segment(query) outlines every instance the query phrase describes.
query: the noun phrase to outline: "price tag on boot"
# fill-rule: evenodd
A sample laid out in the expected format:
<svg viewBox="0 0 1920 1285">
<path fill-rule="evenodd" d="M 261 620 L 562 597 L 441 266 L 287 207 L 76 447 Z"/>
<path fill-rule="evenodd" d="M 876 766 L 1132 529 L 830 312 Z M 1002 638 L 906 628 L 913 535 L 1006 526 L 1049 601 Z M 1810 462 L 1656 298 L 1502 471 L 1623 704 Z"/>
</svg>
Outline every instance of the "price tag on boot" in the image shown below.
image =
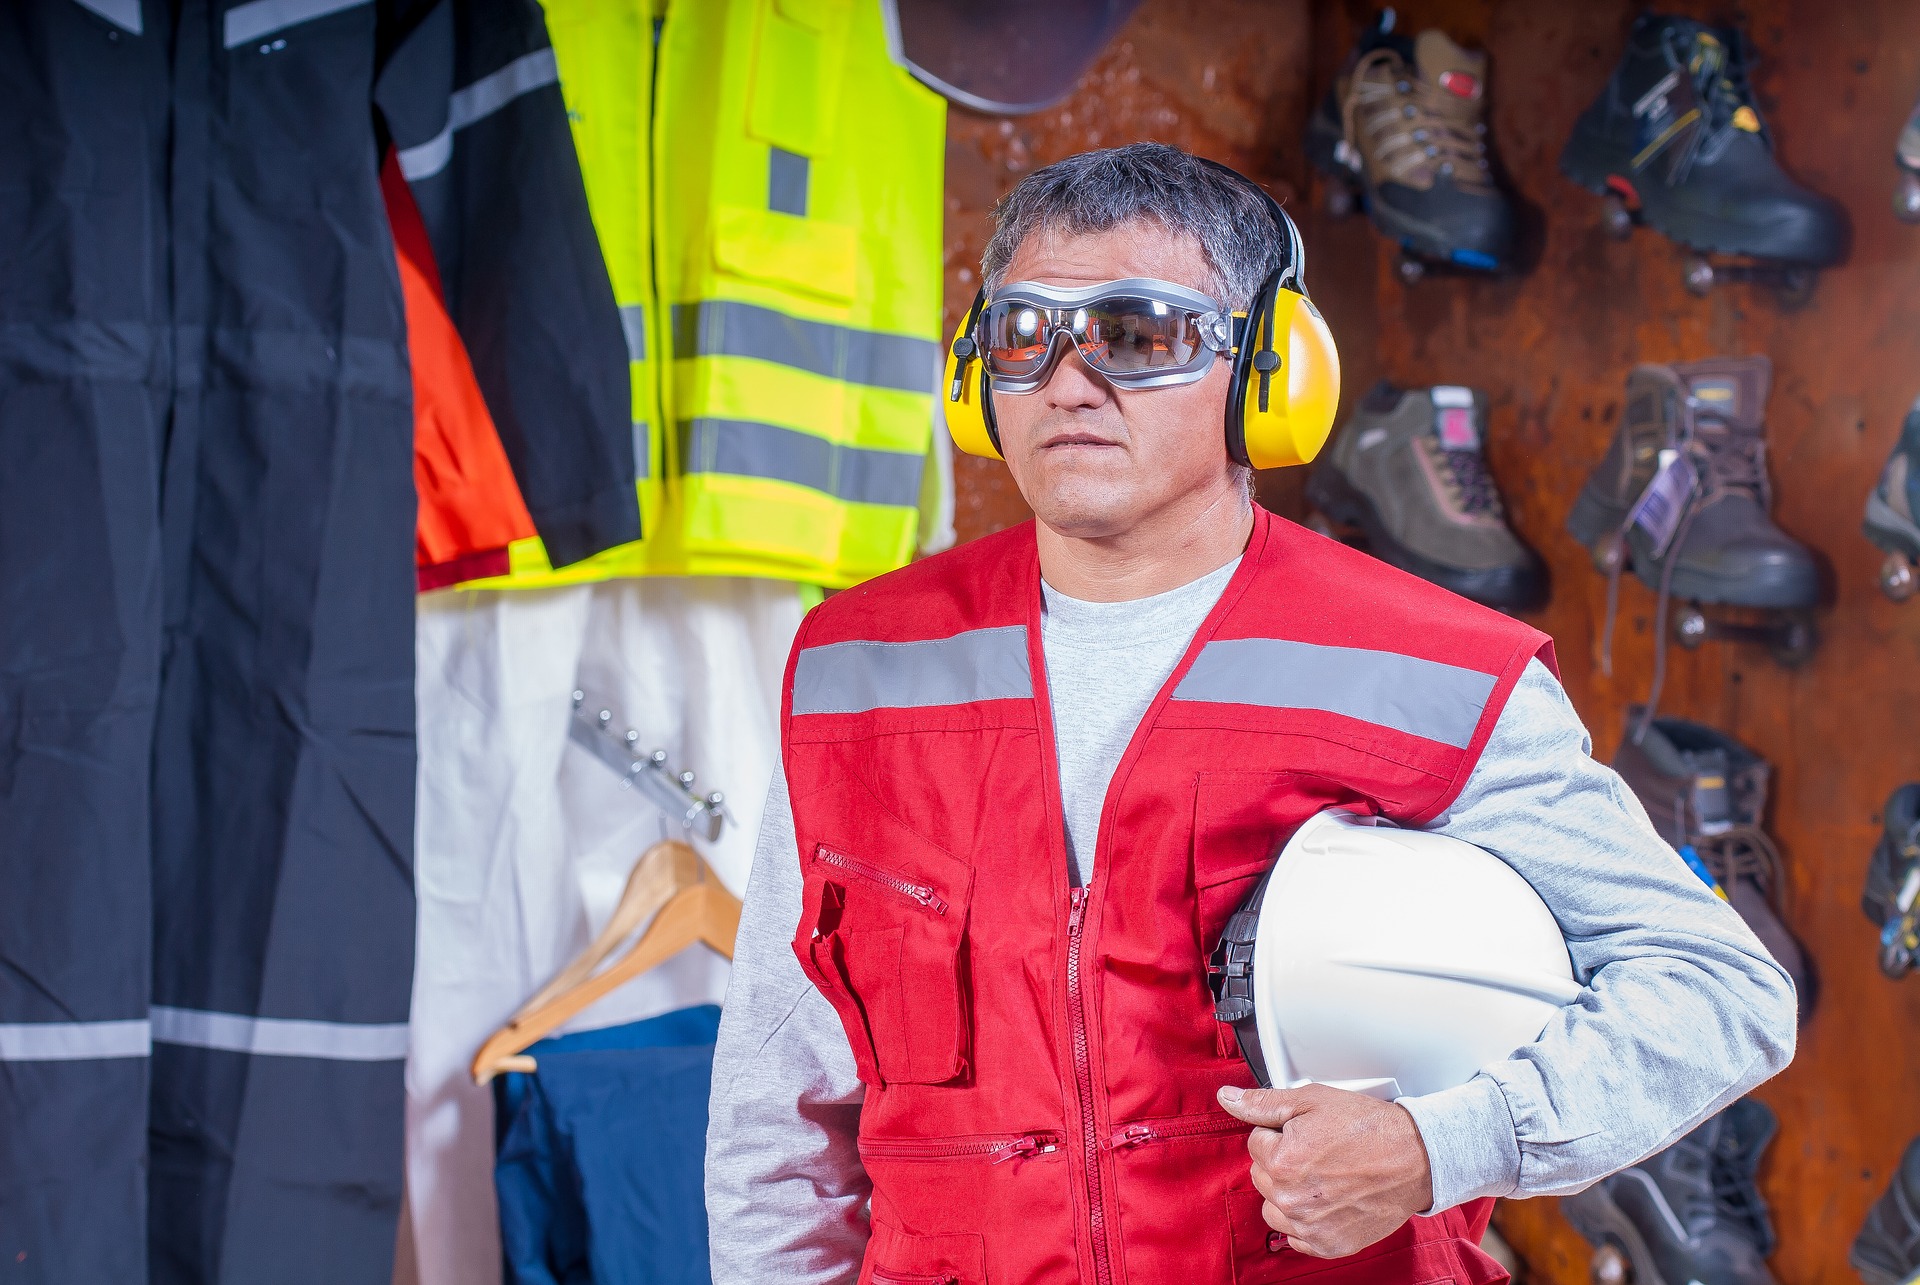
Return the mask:
<svg viewBox="0 0 1920 1285">
<path fill-rule="evenodd" d="M 1630 524 L 1644 531 L 1653 545 L 1653 557 L 1664 555 L 1676 532 L 1698 485 L 1698 471 L 1687 453 L 1670 448 L 1659 451 L 1657 472 L 1631 511 Z"/>
</svg>

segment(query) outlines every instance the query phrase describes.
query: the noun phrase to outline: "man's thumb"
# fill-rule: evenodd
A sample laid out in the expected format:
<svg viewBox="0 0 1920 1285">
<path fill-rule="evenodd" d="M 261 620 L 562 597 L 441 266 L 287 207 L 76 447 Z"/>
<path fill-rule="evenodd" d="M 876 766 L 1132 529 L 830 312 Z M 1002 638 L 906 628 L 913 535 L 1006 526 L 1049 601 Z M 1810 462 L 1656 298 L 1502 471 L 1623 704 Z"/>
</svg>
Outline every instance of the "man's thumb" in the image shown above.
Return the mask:
<svg viewBox="0 0 1920 1285">
<path fill-rule="evenodd" d="M 1243 1090 L 1233 1086 L 1225 1086 L 1218 1091 L 1218 1099 L 1223 1107 L 1238 1119 L 1254 1125 L 1278 1129 L 1291 1119 L 1309 1108 L 1310 1104 L 1304 1095 L 1294 1090 L 1280 1089 L 1253 1089 Z"/>
</svg>

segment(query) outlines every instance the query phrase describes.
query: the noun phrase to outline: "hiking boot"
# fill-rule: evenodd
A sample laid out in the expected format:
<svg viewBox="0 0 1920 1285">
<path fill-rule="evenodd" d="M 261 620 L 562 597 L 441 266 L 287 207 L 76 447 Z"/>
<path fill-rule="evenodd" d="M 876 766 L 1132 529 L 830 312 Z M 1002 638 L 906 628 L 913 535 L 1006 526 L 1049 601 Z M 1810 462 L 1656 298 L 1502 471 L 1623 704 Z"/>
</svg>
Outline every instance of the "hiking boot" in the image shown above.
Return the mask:
<svg viewBox="0 0 1920 1285">
<path fill-rule="evenodd" d="M 1880 932 L 1879 964 L 1885 974 L 1898 980 L 1910 971 L 1920 947 L 1920 913 L 1915 910 L 1920 897 L 1920 783 L 1910 783 L 1893 790 L 1883 811 L 1883 830 L 1869 863 L 1861 909 Z"/>
<path fill-rule="evenodd" d="M 1671 718 L 1645 719 L 1643 707 L 1628 710 L 1628 731 L 1610 764 L 1637 796 L 1659 834 L 1720 891 L 1795 983 L 1800 1019 L 1811 1014 L 1816 986 L 1806 954 L 1780 917 L 1785 873 L 1779 849 L 1763 828 L 1770 774 L 1766 760 L 1733 738 L 1704 724 Z"/>
<path fill-rule="evenodd" d="M 1920 1271 L 1920 1137 L 1908 1145 L 1886 1191 L 1872 1207 L 1850 1250 L 1849 1261 L 1866 1285 L 1902 1285 Z"/>
<path fill-rule="evenodd" d="M 1655 591 L 1700 602 L 1773 609 L 1811 608 L 1819 600 L 1819 567 L 1810 551 L 1775 526 L 1769 516 L 1771 492 L 1766 470 L 1763 411 L 1770 383 L 1770 361 L 1758 357 L 1713 359 L 1674 366 L 1640 365 L 1629 374 L 1622 418 L 1608 451 L 1582 489 L 1567 523 L 1568 530 L 1593 553 L 1596 564 L 1610 571 L 1626 564 Z M 1696 485 L 1647 496 L 1666 450 L 1692 469 Z M 1644 496 L 1643 522 L 1627 523 Z"/>
<path fill-rule="evenodd" d="M 1515 221 L 1511 200 L 1495 181 L 1486 143 L 1486 54 L 1461 48 L 1440 31 L 1430 29 L 1411 39 L 1393 32 L 1393 11 L 1388 9 L 1362 35 L 1342 73 L 1308 126 L 1308 155 L 1323 172 L 1362 191 L 1373 223 L 1381 232 L 1414 254 L 1479 270 L 1497 270 L 1512 257 Z"/>
<path fill-rule="evenodd" d="M 1684 17 L 1647 14 L 1634 21 L 1623 58 L 1597 100 L 1581 115 L 1559 161 L 1563 174 L 1598 193 L 1611 193 L 1636 206 L 1641 220 L 1674 240 L 1695 248 L 1813 267 L 1835 264 L 1845 255 L 1849 235 L 1845 213 L 1836 202 L 1797 183 L 1780 168 L 1747 79 L 1754 59 L 1742 30 L 1717 29 Z"/>
<path fill-rule="evenodd" d="M 1883 469 L 1878 485 L 1868 498 L 1863 526 L 1867 538 L 1887 552 L 1900 554 L 1911 560 L 1920 561 L 1920 523 L 1915 522 L 1920 513 L 1920 401 L 1916 401 L 1905 417 L 1899 438 Z"/>
<path fill-rule="evenodd" d="M 1664 1151 L 1561 1201 L 1561 1208 L 1575 1228 L 1596 1248 L 1615 1246 L 1631 1262 L 1633 1285 L 1775 1285 L 1764 1259 L 1773 1250 L 1773 1229 L 1754 1178 L 1760 1158 L 1776 1127 L 1772 1111 L 1757 1101 L 1742 1098 L 1707 1120 Z"/>
<path fill-rule="evenodd" d="M 1333 521 L 1361 529 L 1374 556 L 1475 601 L 1507 611 L 1539 606 L 1546 598 L 1545 564 L 1510 528 L 1481 451 L 1486 398 L 1472 389 L 1450 385 L 1402 390 L 1383 382 L 1365 397 L 1313 469 L 1307 487 L 1308 500 Z"/>
</svg>

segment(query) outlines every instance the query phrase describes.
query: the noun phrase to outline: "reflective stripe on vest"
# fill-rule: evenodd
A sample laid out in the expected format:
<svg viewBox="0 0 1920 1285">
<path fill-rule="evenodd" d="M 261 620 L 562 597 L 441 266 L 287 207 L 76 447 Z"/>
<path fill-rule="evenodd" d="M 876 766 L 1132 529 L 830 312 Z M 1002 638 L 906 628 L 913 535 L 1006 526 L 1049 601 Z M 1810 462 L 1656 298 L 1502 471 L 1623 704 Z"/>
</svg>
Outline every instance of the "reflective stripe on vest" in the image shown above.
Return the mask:
<svg viewBox="0 0 1920 1285">
<path fill-rule="evenodd" d="M 928 373 L 940 359 L 939 344 L 923 338 L 877 333 L 789 316 L 775 310 L 735 301 L 716 300 L 694 305 L 675 305 L 672 314 L 677 357 L 731 356 L 752 357 L 852 383 L 922 394 L 928 390 Z"/>
<path fill-rule="evenodd" d="M 1033 694 L 1026 626 L 1006 626 L 972 630 L 941 639 L 905 642 L 848 641 L 803 649 L 795 662 L 793 714 L 858 713 L 881 708 L 916 708 L 1006 699 L 1031 699 Z"/>
<path fill-rule="evenodd" d="M 1497 680 L 1493 674 L 1391 652 L 1263 638 L 1246 638 L 1208 642 L 1174 692 L 1173 700 L 1254 705 L 1270 708 L 1317 710 L 1341 715 L 1459 748 L 1469 746 Z"/>
</svg>

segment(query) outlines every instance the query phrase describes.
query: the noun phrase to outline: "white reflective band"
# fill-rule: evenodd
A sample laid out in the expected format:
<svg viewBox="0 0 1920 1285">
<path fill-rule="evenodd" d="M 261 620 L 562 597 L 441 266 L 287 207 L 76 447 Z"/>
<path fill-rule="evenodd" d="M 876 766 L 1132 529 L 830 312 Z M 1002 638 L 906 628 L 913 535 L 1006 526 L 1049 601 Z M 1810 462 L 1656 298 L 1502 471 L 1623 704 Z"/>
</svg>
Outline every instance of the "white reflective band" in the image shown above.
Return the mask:
<svg viewBox="0 0 1920 1285">
<path fill-rule="evenodd" d="M 228 11 L 224 18 L 223 38 L 225 47 L 231 49 L 287 27 L 369 4 L 373 0 L 253 0 Z"/>
<path fill-rule="evenodd" d="M 1495 675 L 1391 652 L 1273 639 L 1251 638 L 1209 642 L 1174 692 L 1173 700 L 1315 710 L 1338 714 L 1459 748 L 1469 745 L 1496 682 Z"/>
<path fill-rule="evenodd" d="M 651 458 L 649 425 L 647 421 L 637 420 L 631 424 L 632 443 L 635 460 L 635 480 L 642 480 L 650 477 Z"/>
<path fill-rule="evenodd" d="M 447 122 L 437 135 L 425 142 L 397 152 L 401 172 L 411 182 L 438 174 L 451 161 L 454 133 L 490 116 L 525 94 L 558 83 L 558 66 L 551 47 L 530 52 L 450 94 Z"/>
<path fill-rule="evenodd" d="M 65 1061 L 148 1057 L 151 1043 L 149 1022 L 142 1019 L 92 1022 L 0 1024 L 0 1062 Z"/>
<path fill-rule="evenodd" d="M 135 35 L 143 34 L 143 21 L 140 0 L 75 0 L 81 7 Z"/>
<path fill-rule="evenodd" d="M 256 1017 L 207 1011 L 155 1006 L 152 1010 L 153 1042 L 254 1054 L 365 1062 L 404 1060 L 409 1049 L 408 1023 L 358 1024 Z"/>
<path fill-rule="evenodd" d="M 879 708 L 917 708 L 1004 699 L 1031 699 L 1032 693 L 1026 626 L 1016 625 L 967 631 L 947 638 L 904 642 L 849 641 L 805 648 L 795 663 L 793 714 L 856 713 Z"/>
</svg>

